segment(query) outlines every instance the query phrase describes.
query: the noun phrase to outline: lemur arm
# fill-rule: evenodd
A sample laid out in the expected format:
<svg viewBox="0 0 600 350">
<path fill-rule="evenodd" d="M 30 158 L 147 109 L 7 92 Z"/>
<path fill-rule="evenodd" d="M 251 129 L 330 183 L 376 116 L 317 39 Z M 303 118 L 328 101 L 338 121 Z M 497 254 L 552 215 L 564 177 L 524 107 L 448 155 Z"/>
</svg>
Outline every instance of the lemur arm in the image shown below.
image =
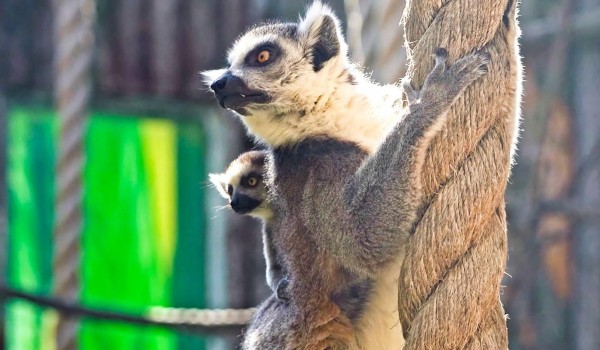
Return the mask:
<svg viewBox="0 0 600 350">
<path fill-rule="evenodd" d="M 432 139 L 443 126 L 447 112 L 455 100 L 467 86 L 484 74 L 488 58 L 486 54 L 478 53 L 466 56 L 450 67 L 446 66 L 447 51 L 439 48 L 436 52 L 436 65 L 428 76 L 420 92 L 415 91 L 406 83 L 405 90 L 409 100 L 409 113 L 397 124 L 374 154 L 367 159 L 352 177 L 343 190 L 346 218 L 344 227 L 349 234 L 341 235 L 344 241 L 337 241 L 341 259 L 345 265 L 356 271 L 376 272 L 378 266 L 396 257 L 402 245 L 407 239 L 415 219 L 422 194 L 420 179 L 425 153 Z"/>
</svg>

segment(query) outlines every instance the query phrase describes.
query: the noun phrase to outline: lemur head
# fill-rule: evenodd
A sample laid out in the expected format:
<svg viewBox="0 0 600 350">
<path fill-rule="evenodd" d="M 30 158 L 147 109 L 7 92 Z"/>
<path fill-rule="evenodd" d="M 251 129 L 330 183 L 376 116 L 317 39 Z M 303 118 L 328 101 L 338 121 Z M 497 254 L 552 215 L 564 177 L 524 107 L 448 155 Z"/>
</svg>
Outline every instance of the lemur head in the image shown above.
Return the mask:
<svg viewBox="0 0 600 350">
<path fill-rule="evenodd" d="M 221 195 L 228 200 L 231 207 L 238 214 L 254 216 L 263 219 L 267 219 L 272 215 L 267 200 L 267 190 L 263 181 L 263 175 L 265 160 L 267 155 L 267 151 L 250 151 L 240 155 L 239 157 L 232 161 L 224 173 L 209 175 L 210 180 Z"/>
<path fill-rule="evenodd" d="M 268 135 L 261 135 L 253 130 L 253 123 L 269 123 L 287 118 L 301 117 L 310 113 L 312 109 L 324 107 L 317 104 L 326 104 L 328 99 L 322 96 L 333 93 L 339 81 L 349 84 L 353 83 L 350 64 L 347 57 L 347 45 L 341 33 L 340 22 L 329 7 L 316 1 L 308 9 L 306 15 L 297 22 L 287 23 L 267 23 L 251 28 L 236 41 L 228 54 L 229 68 L 203 72 L 205 83 L 210 86 L 221 106 L 232 110 L 239 114 L 252 133 L 271 144 Z"/>
</svg>

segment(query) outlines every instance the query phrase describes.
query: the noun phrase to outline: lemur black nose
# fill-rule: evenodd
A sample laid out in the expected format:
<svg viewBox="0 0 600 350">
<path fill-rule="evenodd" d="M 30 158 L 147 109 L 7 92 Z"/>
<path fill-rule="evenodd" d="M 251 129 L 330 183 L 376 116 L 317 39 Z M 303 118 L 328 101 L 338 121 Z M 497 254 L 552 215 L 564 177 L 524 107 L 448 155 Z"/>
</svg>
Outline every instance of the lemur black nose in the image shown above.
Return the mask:
<svg viewBox="0 0 600 350">
<path fill-rule="evenodd" d="M 219 92 L 226 87 L 228 79 L 229 79 L 230 75 L 226 74 L 225 74 L 212 83 L 210 87 L 215 93 L 218 93 Z"/>
</svg>

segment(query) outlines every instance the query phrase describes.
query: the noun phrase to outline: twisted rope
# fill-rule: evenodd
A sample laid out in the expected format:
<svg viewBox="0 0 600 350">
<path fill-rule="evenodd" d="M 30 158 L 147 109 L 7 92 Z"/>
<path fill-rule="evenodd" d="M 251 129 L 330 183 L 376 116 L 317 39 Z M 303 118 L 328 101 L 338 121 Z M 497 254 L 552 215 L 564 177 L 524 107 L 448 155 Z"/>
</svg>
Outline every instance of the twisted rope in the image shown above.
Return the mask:
<svg viewBox="0 0 600 350">
<path fill-rule="evenodd" d="M 242 326 L 248 324 L 252 316 L 255 312 L 257 308 L 239 309 L 197 309 L 181 308 L 151 307 L 147 319 L 168 324 L 180 324 L 209 327 L 236 326 Z"/>
<path fill-rule="evenodd" d="M 448 48 L 451 62 L 475 50 L 484 49 L 492 55 L 488 74 L 468 88 L 449 113 L 447 125 L 432 142 L 425 160 L 422 184 L 426 199 L 422 207 L 420 219 L 409 242 L 399 281 L 399 313 L 406 340 L 405 349 L 507 349 L 507 332 L 504 312 L 499 298 L 500 286 L 506 263 L 507 247 L 504 193 L 509 172 L 517 126 L 521 69 L 516 40 L 518 29 L 515 17 L 516 0 L 419 0 L 407 1 L 403 19 L 409 65 L 407 75 L 416 87 L 422 85 L 433 64 L 431 57 L 436 47 Z"/>
<path fill-rule="evenodd" d="M 90 93 L 88 73 L 90 68 L 93 42 L 92 22 L 94 11 L 94 0 L 54 0 L 53 7 L 55 18 L 55 39 L 56 45 L 55 72 L 56 76 L 55 85 L 59 122 L 60 136 L 56 174 L 56 215 L 54 233 L 54 289 L 56 294 L 68 300 L 76 300 L 79 294 L 78 271 L 80 257 L 79 250 L 79 238 L 82 228 L 81 213 L 81 174 L 83 166 L 83 133 L 86 116 L 86 107 Z M 71 318 L 61 317 L 57 327 L 57 349 L 62 350 L 76 350 L 77 322 Z"/>
<path fill-rule="evenodd" d="M 150 307 L 144 316 L 135 315 L 114 311 L 102 310 L 81 305 L 69 300 L 58 298 L 38 295 L 8 287 L 0 283 L 0 299 L 11 298 L 17 298 L 44 307 L 52 308 L 64 315 L 93 318 L 110 321 L 141 325 L 158 326 L 184 330 L 191 330 L 209 333 L 224 331 L 239 331 L 239 327 L 246 325 L 257 308 L 239 309 L 204 309 L 157 307 Z"/>
</svg>

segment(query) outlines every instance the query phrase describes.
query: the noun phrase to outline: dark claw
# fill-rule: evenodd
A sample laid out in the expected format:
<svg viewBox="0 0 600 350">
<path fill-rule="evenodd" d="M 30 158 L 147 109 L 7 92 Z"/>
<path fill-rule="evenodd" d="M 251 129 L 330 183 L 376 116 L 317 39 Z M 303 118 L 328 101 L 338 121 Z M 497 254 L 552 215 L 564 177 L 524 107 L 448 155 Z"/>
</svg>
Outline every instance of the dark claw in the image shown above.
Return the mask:
<svg viewBox="0 0 600 350">
<path fill-rule="evenodd" d="M 438 58 L 442 59 L 446 59 L 448 56 L 448 51 L 444 48 L 440 47 L 435 50 L 435 56 Z"/>
</svg>

